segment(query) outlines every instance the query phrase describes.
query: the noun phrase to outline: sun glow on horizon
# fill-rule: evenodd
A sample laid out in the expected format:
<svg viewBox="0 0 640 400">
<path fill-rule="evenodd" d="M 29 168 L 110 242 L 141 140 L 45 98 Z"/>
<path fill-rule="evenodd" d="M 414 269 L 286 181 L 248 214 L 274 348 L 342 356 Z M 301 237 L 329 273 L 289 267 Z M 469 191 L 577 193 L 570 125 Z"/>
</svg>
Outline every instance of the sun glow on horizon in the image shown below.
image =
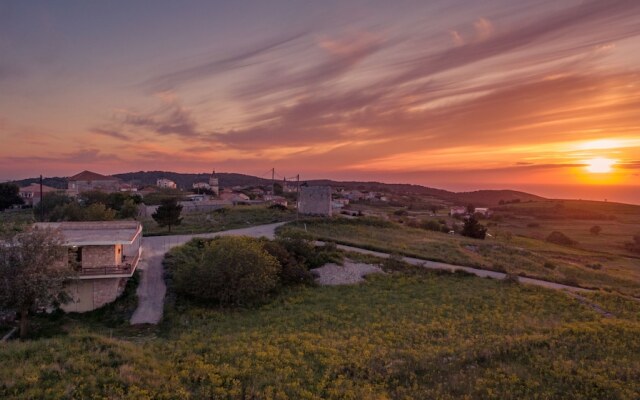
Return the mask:
<svg viewBox="0 0 640 400">
<path fill-rule="evenodd" d="M 587 166 L 586 168 L 589 172 L 602 174 L 603 173 L 608 173 L 612 172 L 614 166 L 617 160 L 610 159 L 606 158 L 598 157 L 599 158 L 594 158 L 586 161 Z"/>
</svg>

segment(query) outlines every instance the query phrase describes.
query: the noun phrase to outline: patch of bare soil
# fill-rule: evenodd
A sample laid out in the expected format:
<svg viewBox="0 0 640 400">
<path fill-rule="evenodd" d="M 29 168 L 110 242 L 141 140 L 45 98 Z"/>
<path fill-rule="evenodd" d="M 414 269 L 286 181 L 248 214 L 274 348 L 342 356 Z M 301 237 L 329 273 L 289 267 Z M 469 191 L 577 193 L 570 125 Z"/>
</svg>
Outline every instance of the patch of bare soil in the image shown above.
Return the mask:
<svg viewBox="0 0 640 400">
<path fill-rule="evenodd" d="M 385 274 L 379 266 L 361 263 L 356 263 L 349 260 L 345 260 L 343 265 L 339 265 L 331 263 L 327 264 L 322 267 L 311 270 L 311 271 L 316 277 L 315 281 L 320 285 L 342 285 L 355 284 L 364 281 L 364 277 L 369 274 L 380 273 Z"/>
</svg>

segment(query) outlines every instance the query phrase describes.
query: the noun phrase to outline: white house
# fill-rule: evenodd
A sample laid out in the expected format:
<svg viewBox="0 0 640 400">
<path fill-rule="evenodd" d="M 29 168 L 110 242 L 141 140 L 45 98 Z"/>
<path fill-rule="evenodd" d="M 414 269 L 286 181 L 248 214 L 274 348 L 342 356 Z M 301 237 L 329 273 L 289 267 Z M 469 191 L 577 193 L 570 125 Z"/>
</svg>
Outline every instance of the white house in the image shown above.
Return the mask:
<svg viewBox="0 0 640 400">
<path fill-rule="evenodd" d="M 450 210 L 449 214 L 450 216 L 461 215 L 466 215 L 467 213 L 467 207 L 463 206 L 453 206 L 455 207 L 451 207 Z"/>
<path fill-rule="evenodd" d="M 176 189 L 177 187 L 176 183 L 174 181 L 164 178 L 160 178 L 162 179 L 157 179 L 156 184 L 157 187 L 164 188 Z"/>
</svg>

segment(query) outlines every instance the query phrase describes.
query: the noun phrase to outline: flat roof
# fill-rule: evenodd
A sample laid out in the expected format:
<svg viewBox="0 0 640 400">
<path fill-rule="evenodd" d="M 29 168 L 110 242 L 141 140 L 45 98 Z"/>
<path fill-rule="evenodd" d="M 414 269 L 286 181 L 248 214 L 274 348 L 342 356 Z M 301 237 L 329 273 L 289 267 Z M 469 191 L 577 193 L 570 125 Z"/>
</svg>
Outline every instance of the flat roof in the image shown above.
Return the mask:
<svg viewBox="0 0 640 400">
<path fill-rule="evenodd" d="M 65 239 L 65 244 L 70 245 L 103 245 L 132 244 L 141 233 L 142 227 L 138 221 L 89 221 L 87 222 L 47 222 L 35 223 L 33 227 L 43 229 L 47 228 L 60 230 Z"/>
</svg>

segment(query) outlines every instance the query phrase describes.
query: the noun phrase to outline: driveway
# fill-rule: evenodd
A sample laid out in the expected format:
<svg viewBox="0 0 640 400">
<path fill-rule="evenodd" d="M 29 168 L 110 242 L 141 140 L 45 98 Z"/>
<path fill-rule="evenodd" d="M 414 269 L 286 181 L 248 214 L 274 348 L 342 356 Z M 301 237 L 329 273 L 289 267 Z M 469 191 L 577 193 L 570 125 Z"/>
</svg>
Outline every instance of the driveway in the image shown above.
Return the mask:
<svg viewBox="0 0 640 400">
<path fill-rule="evenodd" d="M 271 239 L 275 237 L 275 229 L 285 223 L 270 224 L 205 234 L 179 235 L 144 237 L 142 241 L 142 258 L 139 268 L 142 272 L 140 282 L 137 289 L 138 301 L 138 306 L 130 320 L 130 324 L 157 324 L 162 318 L 166 288 L 163 277 L 163 270 L 162 261 L 166 252 L 176 246 L 181 245 L 196 237 L 209 238 L 226 235 L 261 237 L 266 237 Z"/>
</svg>

